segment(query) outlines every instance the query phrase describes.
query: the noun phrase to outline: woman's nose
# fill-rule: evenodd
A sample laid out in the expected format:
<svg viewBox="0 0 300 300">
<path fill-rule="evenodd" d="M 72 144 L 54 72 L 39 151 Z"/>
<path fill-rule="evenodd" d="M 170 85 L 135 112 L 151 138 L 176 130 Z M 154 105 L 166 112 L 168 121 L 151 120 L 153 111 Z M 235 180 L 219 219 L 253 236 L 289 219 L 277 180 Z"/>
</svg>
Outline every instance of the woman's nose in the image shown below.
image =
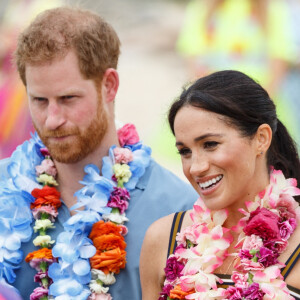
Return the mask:
<svg viewBox="0 0 300 300">
<path fill-rule="evenodd" d="M 192 163 L 190 169 L 190 174 L 193 176 L 199 176 L 206 172 L 209 168 L 209 162 L 208 158 L 204 155 L 197 155 L 192 158 Z"/>
</svg>

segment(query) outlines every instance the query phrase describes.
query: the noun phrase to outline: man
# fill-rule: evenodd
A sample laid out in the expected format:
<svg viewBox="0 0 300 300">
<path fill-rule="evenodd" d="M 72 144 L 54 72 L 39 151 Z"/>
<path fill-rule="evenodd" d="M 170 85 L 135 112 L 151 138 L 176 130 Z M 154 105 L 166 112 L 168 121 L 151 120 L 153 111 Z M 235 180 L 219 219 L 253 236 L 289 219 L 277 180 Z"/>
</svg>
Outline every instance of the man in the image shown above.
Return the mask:
<svg viewBox="0 0 300 300">
<path fill-rule="evenodd" d="M 69 209 L 78 202 L 74 193 L 82 189 L 82 181 L 85 175 L 85 166 L 92 164 L 103 171 L 96 176 L 100 181 L 110 182 L 117 179 L 109 176 L 103 179 L 111 170 L 102 162 L 107 162 L 107 154 L 112 151 L 111 145 L 121 146 L 114 120 L 114 100 L 118 89 L 119 81 L 117 70 L 120 42 L 113 28 L 100 17 L 91 12 L 69 8 L 57 8 L 45 12 L 38 16 L 20 36 L 15 56 L 19 73 L 27 91 L 31 116 L 35 128 L 42 142 L 48 150 L 56 167 L 58 187 L 63 204 L 59 211 L 55 229 L 51 229 L 51 236 L 55 240 L 60 232 L 64 230 L 63 225 L 75 212 Z M 135 167 L 140 169 L 139 174 L 135 174 L 136 170 L 131 167 L 132 174 L 137 175 L 135 184 L 131 185 L 129 207 L 126 212 L 128 233 L 125 238 L 127 245 L 126 267 L 116 277 L 116 282 L 108 287 L 114 300 L 129 299 L 141 299 L 141 292 L 139 280 L 139 255 L 145 231 L 154 220 L 173 212 L 190 208 L 197 197 L 196 193 L 185 183 L 150 159 L 149 163 L 145 163 L 150 152 L 147 147 L 140 148 L 136 153 L 134 147 L 141 147 L 134 134 L 133 142 L 128 146 L 134 155 L 143 160 L 136 163 Z M 5 251 L 4 262 L 0 264 L 0 278 L 9 279 L 15 287 L 19 289 L 24 299 L 29 299 L 31 293 L 39 285 L 32 280 L 36 272 L 23 260 L 30 251 L 36 250 L 32 243 L 37 234 L 33 234 L 28 238 L 24 237 L 27 229 L 20 232 L 19 227 L 27 225 L 22 218 L 17 217 L 19 223 L 14 228 L 15 239 L 10 243 L 2 243 L 0 232 L 0 252 Z M 29 196 L 25 192 L 31 192 L 34 186 L 29 179 L 35 171 L 39 154 L 34 154 L 41 144 L 36 136 L 31 143 L 24 143 L 9 160 L 2 161 L 1 174 L 9 178 L 0 182 L 0 204 L 10 208 L 8 199 L 14 200 L 20 196 L 25 203 Z M 54 279 L 55 296 L 62 295 L 60 299 L 87 299 L 89 295 L 81 296 L 88 284 L 72 274 L 69 281 L 59 276 L 70 266 L 69 260 L 58 256 L 61 265 L 60 274 L 55 274 L 58 279 L 58 284 Z M 16 222 L 16 216 L 21 210 L 14 213 L 11 208 L 10 213 L 0 212 L 0 216 L 12 222 Z M 2 235 L 10 240 L 12 235 L 7 233 L 14 226 L 4 226 Z M 75 260 L 71 266 L 73 271 L 78 275 L 82 270 Z M 99 204 L 96 196 L 89 211 L 91 215 Z M 23 252 L 22 259 L 12 259 L 13 253 L 19 258 L 19 246 Z M 102 289 L 103 299 L 111 299 Z M 72 244 L 61 251 L 72 251 Z M 20 247 L 16 238 L 25 240 Z M 78 282 L 80 291 L 75 290 Z M 15 196 L 20 188 L 22 193 Z M 21 267 L 15 271 L 15 266 Z M 98 215 L 104 217 L 104 213 Z"/>
</svg>

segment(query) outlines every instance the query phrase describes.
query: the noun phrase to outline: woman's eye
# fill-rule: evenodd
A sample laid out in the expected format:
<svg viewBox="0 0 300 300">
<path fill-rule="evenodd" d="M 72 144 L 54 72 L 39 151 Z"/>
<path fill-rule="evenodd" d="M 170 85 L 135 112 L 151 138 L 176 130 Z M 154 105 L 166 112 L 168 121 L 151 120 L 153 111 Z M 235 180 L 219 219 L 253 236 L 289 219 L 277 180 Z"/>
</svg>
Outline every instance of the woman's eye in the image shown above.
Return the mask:
<svg viewBox="0 0 300 300">
<path fill-rule="evenodd" d="M 190 154 L 191 154 L 191 150 L 188 148 L 181 148 L 183 149 L 178 149 L 178 153 L 182 156 L 186 156 Z"/>
<path fill-rule="evenodd" d="M 207 149 L 212 149 L 216 147 L 217 147 L 217 146 L 219 143 L 215 141 L 208 141 L 204 143 L 204 148 Z"/>
</svg>

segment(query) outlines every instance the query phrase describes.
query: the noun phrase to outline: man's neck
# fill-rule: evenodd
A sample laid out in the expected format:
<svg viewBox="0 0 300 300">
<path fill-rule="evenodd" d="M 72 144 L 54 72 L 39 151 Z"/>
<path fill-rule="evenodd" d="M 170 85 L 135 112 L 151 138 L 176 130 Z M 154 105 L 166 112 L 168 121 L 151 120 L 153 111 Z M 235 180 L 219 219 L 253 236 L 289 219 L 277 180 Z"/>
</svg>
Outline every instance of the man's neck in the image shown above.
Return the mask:
<svg viewBox="0 0 300 300">
<path fill-rule="evenodd" d="M 113 145 L 118 145 L 118 140 L 117 136 L 116 131 L 106 134 L 101 143 L 95 150 L 83 159 L 75 163 L 70 164 L 62 163 L 55 161 L 55 164 L 58 172 L 58 176 L 57 180 L 59 184 L 58 188 L 61 194 L 61 198 L 67 206 L 69 208 L 76 203 L 76 199 L 73 194 L 78 190 L 83 187 L 78 181 L 82 181 L 85 174 L 84 167 L 89 164 L 95 164 L 101 171 L 102 163 L 102 158 L 108 155 L 109 148 Z"/>
</svg>

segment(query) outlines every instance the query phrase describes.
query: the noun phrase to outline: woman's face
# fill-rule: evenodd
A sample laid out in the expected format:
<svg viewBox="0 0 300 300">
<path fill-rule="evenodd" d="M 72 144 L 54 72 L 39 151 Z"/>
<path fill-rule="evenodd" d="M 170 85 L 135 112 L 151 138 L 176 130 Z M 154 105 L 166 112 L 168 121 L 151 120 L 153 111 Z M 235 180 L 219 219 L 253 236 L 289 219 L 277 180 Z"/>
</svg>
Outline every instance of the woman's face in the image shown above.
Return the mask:
<svg viewBox="0 0 300 300">
<path fill-rule="evenodd" d="M 265 180 L 262 185 L 258 164 L 260 165 L 258 145 L 255 138 L 242 137 L 239 131 L 234 127 L 227 124 L 224 120 L 221 115 L 191 106 L 185 106 L 179 110 L 175 118 L 174 127 L 177 147 L 181 157 L 184 174 L 204 201 L 207 207 L 213 210 L 221 209 L 226 207 L 235 206 L 242 207 L 245 201 L 253 200 L 254 196 L 265 187 Z"/>
</svg>

